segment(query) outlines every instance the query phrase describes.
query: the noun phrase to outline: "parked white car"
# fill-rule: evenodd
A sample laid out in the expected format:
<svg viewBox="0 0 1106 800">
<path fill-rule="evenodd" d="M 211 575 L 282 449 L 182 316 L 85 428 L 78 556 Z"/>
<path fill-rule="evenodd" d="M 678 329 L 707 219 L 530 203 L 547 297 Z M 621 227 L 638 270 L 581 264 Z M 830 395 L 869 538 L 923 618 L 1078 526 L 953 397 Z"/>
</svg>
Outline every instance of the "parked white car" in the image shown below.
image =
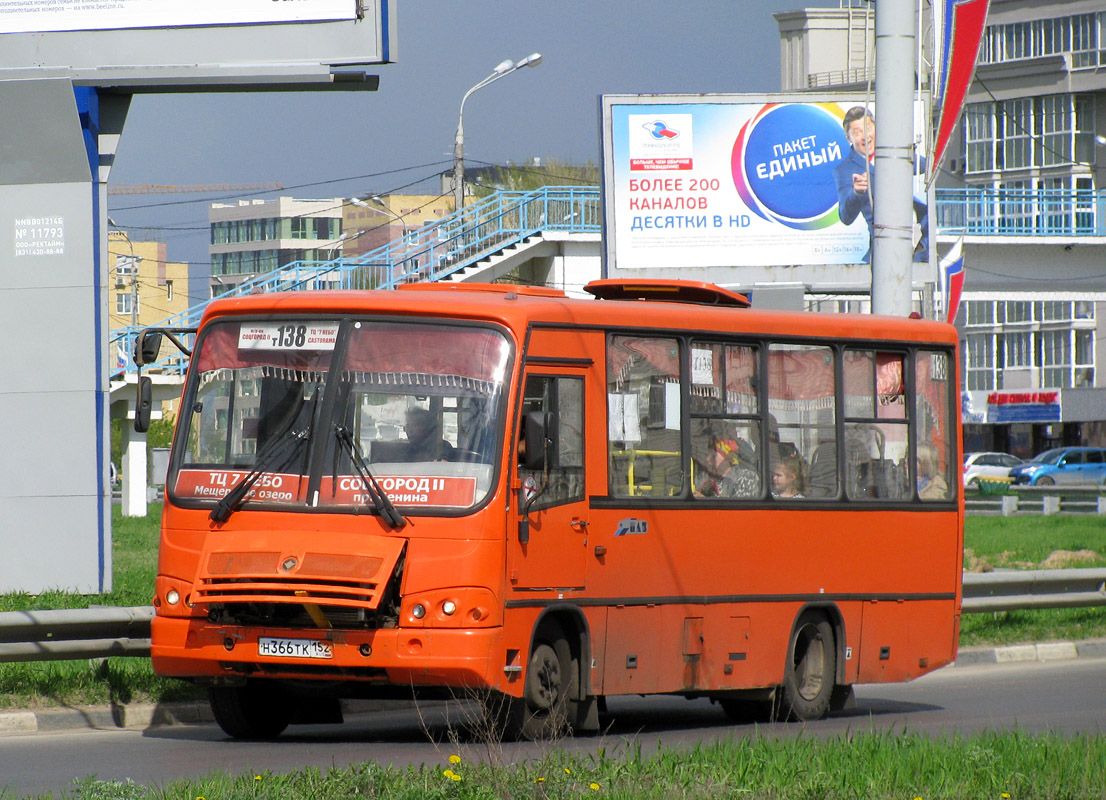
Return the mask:
<svg viewBox="0 0 1106 800">
<path fill-rule="evenodd" d="M 990 478 L 1002 480 L 1008 479 L 1010 470 L 1025 463 L 1022 459 L 1006 453 L 994 452 L 977 452 L 975 453 L 966 453 L 964 459 L 963 482 L 965 488 L 978 485 L 979 478 Z"/>
</svg>

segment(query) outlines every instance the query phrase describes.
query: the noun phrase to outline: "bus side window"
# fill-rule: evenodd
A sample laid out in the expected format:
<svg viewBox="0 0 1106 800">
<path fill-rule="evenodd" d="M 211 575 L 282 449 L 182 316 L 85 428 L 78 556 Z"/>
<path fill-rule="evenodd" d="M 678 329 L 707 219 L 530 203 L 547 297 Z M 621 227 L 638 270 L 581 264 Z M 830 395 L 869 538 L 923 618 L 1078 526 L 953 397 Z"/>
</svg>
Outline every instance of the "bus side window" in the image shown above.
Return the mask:
<svg viewBox="0 0 1106 800">
<path fill-rule="evenodd" d="M 577 377 L 529 375 L 526 380 L 516 450 L 519 477 L 524 485 L 539 491 L 531 508 L 535 510 L 582 499 L 584 495 L 584 451 L 583 380 Z M 540 462 L 528 458 L 528 448 L 542 446 L 539 436 L 527 435 L 526 422 L 529 417 L 546 420 L 553 424 L 544 433 L 549 442 L 541 468 L 526 466 Z"/>
<path fill-rule="evenodd" d="M 709 498 L 760 498 L 764 484 L 760 472 L 760 423 L 757 390 L 758 348 L 747 345 L 734 345 L 693 341 L 690 348 L 691 488 L 694 496 Z"/>
<path fill-rule="evenodd" d="M 915 357 L 915 415 L 917 435 L 917 471 L 916 483 L 919 500 L 946 500 L 955 497 L 954 488 L 960 481 L 952 477 L 952 464 L 959 464 L 959 457 L 955 451 L 950 398 L 950 359 L 946 352 L 918 351 Z"/>
<path fill-rule="evenodd" d="M 613 496 L 626 497 L 643 495 L 672 497 L 682 495 L 684 481 L 682 459 L 679 345 L 673 338 L 610 336 L 607 354 L 608 448 L 609 491 Z"/>
<path fill-rule="evenodd" d="M 781 499 L 799 499 L 835 497 L 838 488 L 835 444 L 836 398 L 833 350 L 829 347 L 812 345 L 771 344 L 768 353 L 768 439 L 767 480 L 774 496 Z"/>
<path fill-rule="evenodd" d="M 909 483 L 910 425 L 903 378 L 904 354 L 869 350 L 846 350 L 844 360 L 845 390 L 846 494 L 850 499 L 895 500 L 909 499 L 913 493 Z"/>
</svg>

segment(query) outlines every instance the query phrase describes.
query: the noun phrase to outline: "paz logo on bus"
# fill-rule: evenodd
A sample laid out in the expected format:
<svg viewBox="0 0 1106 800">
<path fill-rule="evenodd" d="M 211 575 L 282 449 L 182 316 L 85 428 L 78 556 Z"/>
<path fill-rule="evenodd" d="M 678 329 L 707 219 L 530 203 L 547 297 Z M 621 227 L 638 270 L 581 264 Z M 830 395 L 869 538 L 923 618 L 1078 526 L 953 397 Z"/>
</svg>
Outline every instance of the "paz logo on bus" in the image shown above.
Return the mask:
<svg viewBox="0 0 1106 800">
<path fill-rule="evenodd" d="M 631 518 L 627 518 L 620 521 L 614 536 L 639 535 L 648 533 L 648 521 Z"/>
</svg>

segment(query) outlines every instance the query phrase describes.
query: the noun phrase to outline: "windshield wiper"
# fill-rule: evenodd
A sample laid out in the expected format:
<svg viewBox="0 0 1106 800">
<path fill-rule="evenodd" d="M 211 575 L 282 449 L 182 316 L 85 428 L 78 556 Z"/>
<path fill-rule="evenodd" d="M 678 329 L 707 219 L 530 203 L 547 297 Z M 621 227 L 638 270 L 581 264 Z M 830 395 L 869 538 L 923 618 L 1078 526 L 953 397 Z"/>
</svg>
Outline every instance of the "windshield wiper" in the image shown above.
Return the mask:
<svg viewBox="0 0 1106 800">
<path fill-rule="evenodd" d="M 283 468 L 292 459 L 307 440 L 310 428 L 306 428 L 296 431 L 287 429 L 281 434 L 269 440 L 258 455 L 255 465 L 225 496 L 218 501 L 208 517 L 216 523 L 225 522 L 233 512 L 245 502 L 247 495 L 261 476 L 280 460 L 279 468 Z"/>
<path fill-rule="evenodd" d="M 398 530 L 406 526 L 408 521 L 398 511 L 384 492 L 371 472 L 361 453 L 359 445 L 345 426 L 335 426 L 335 438 L 345 448 L 349 455 L 353 466 L 361 480 L 372 502 L 374 508 L 387 524 Z"/>
</svg>

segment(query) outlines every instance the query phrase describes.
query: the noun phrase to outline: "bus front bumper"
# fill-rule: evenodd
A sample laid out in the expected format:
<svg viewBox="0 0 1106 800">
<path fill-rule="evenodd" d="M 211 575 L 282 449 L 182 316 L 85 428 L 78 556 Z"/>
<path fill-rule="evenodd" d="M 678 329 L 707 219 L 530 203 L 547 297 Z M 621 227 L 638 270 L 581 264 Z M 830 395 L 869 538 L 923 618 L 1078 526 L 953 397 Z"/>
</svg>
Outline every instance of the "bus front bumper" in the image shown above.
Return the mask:
<svg viewBox="0 0 1106 800">
<path fill-rule="evenodd" d="M 152 620 L 152 662 L 156 673 L 163 676 L 210 680 L 256 677 L 320 680 L 356 680 L 389 684 L 497 689 L 517 695 L 517 652 L 504 649 L 502 628 L 340 630 L 334 629 L 269 629 L 211 624 L 204 619 L 157 617 Z M 280 655 L 263 654 L 262 648 Z"/>
</svg>

